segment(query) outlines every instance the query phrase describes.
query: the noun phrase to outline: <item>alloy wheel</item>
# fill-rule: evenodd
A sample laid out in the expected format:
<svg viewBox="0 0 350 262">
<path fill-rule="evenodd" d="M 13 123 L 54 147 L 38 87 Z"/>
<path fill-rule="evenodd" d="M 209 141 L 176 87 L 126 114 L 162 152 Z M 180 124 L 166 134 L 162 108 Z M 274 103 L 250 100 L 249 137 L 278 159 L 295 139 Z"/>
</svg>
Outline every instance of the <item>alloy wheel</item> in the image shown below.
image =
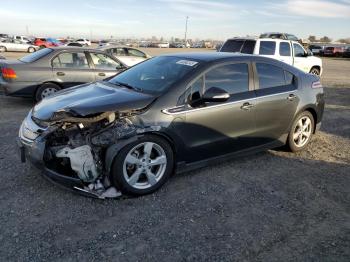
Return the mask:
<svg viewBox="0 0 350 262">
<path fill-rule="evenodd" d="M 44 89 L 41 94 L 41 99 L 43 99 L 47 97 L 52 95 L 53 94 L 59 90 L 56 89 L 51 87 L 47 87 L 49 88 Z"/>
<path fill-rule="evenodd" d="M 311 119 L 307 116 L 302 116 L 298 121 L 295 127 L 293 135 L 293 141 L 296 147 L 302 147 L 307 143 L 311 136 L 312 130 L 312 123 Z"/>
<path fill-rule="evenodd" d="M 161 146 L 156 143 L 150 142 L 144 142 L 137 145 L 130 150 L 126 156 L 124 161 L 123 168 L 123 174 L 125 179 L 130 186 L 137 189 L 145 189 L 149 188 L 153 186 L 159 182 L 163 176 L 166 170 L 167 164 L 167 158 L 164 150 Z"/>
<path fill-rule="evenodd" d="M 310 73 L 315 75 L 319 75 L 320 73 L 318 69 L 315 68 L 311 70 Z"/>
</svg>

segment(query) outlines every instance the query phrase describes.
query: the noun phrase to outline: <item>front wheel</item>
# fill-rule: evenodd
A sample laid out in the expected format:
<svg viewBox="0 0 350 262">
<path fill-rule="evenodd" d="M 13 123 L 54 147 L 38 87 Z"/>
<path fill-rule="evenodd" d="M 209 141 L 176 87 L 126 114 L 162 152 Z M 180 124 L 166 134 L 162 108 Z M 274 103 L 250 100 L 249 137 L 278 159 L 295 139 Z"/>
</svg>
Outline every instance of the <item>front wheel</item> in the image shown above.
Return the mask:
<svg viewBox="0 0 350 262">
<path fill-rule="evenodd" d="M 318 67 L 313 67 L 310 71 L 311 74 L 318 75 L 319 77 L 320 73 L 320 69 L 316 68 Z"/>
<path fill-rule="evenodd" d="M 142 195 L 151 193 L 157 190 L 163 185 L 173 172 L 174 158 L 172 149 L 168 143 L 160 137 L 152 135 L 145 135 L 145 136 L 132 143 L 131 143 L 123 148 L 116 157 L 112 166 L 111 177 L 113 182 L 124 194 L 133 195 Z"/>
<path fill-rule="evenodd" d="M 27 53 L 31 53 L 35 52 L 35 48 L 31 47 L 29 47 L 27 51 L 29 52 Z"/>
<path fill-rule="evenodd" d="M 0 52 L 6 52 L 7 50 L 5 46 L 0 46 Z"/>
<path fill-rule="evenodd" d="M 311 139 L 312 135 L 314 131 L 314 119 L 311 113 L 307 111 L 305 111 L 298 115 L 294 121 L 288 137 L 288 141 L 287 142 L 289 147 L 292 152 L 295 152 L 303 150 L 307 146 Z"/>
</svg>

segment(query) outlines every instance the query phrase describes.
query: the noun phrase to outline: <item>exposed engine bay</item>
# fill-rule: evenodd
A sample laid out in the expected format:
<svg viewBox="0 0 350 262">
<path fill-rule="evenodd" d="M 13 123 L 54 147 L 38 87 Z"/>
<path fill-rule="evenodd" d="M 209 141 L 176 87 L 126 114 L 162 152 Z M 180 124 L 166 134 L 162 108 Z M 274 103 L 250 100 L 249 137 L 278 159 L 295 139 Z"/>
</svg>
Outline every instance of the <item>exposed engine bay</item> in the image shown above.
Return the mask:
<svg viewBox="0 0 350 262">
<path fill-rule="evenodd" d="M 121 192 L 112 186 L 104 164 L 105 155 L 108 147 L 118 142 L 118 140 L 127 138 L 145 131 L 142 124 L 134 124 L 131 120 L 135 114 L 127 113 L 124 114 L 112 112 L 107 112 L 85 117 L 73 117 L 64 112 L 60 112 L 53 117 L 52 122 L 43 122 L 37 119 L 33 120 L 39 125 L 47 125 L 46 144 L 44 159 L 46 165 L 57 172 L 68 176 L 77 177 L 83 182 L 84 188 L 74 188 L 99 198 L 115 198 L 121 196 Z"/>
</svg>

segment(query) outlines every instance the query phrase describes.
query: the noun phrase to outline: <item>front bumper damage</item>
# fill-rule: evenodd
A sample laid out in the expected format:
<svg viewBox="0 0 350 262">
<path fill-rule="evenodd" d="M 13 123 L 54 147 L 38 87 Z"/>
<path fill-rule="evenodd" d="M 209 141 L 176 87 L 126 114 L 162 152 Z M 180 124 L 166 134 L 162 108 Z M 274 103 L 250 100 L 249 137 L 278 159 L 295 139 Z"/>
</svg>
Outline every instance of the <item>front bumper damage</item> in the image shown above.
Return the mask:
<svg viewBox="0 0 350 262">
<path fill-rule="evenodd" d="M 103 199 L 108 198 L 119 198 L 122 194 L 111 183 L 103 162 L 108 147 L 115 143 L 122 137 L 127 137 L 137 132 L 137 128 L 127 124 L 119 122 L 115 118 L 111 119 L 106 118 L 107 125 L 102 128 L 95 128 L 94 134 L 86 132 L 89 135 L 82 135 L 84 127 L 88 123 L 74 123 L 70 128 L 74 127 L 73 131 L 67 131 L 69 127 L 62 125 L 55 125 L 44 127 L 38 125 L 33 119 L 31 111 L 23 122 L 20 129 L 17 141 L 20 151 L 22 162 L 29 161 L 32 165 L 41 170 L 45 178 L 60 186 L 86 196 Z M 64 132 L 64 128 L 69 134 L 75 134 L 70 137 L 66 136 L 58 137 L 57 133 Z M 94 117 L 97 122 L 103 121 L 98 117 Z M 58 141 L 52 142 L 56 139 Z"/>
</svg>

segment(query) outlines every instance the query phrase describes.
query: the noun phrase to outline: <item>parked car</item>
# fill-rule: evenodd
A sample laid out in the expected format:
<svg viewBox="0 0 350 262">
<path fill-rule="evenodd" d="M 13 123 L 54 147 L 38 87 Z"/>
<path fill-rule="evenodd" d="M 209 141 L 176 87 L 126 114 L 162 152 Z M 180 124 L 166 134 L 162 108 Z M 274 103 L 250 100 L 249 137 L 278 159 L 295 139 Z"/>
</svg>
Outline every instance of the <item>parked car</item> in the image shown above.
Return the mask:
<svg viewBox="0 0 350 262">
<path fill-rule="evenodd" d="M 75 42 L 80 44 L 85 47 L 90 46 L 91 46 L 91 42 L 90 40 L 85 38 L 80 38 L 82 39 L 77 39 Z"/>
<path fill-rule="evenodd" d="M 4 42 L 0 42 L 0 52 L 10 52 L 15 51 L 32 53 L 36 51 L 39 48 L 36 46 L 31 44 L 23 43 L 22 42 L 18 40 L 11 39 L 9 40 L 4 40 Z"/>
<path fill-rule="evenodd" d="M 6 60 L 0 62 L 0 67 L 2 74 L 0 81 L 0 88 L 4 89 L 6 95 L 14 96 L 31 97 L 38 101 L 54 93 L 61 89 L 89 82 L 99 81 L 114 75 L 127 67 L 124 63 L 100 50 L 75 47 L 57 47 L 55 48 L 46 48 L 14 61 Z"/>
<path fill-rule="evenodd" d="M 64 45 L 66 46 L 73 46 L 78 47 L 82 47 L 84 46 L 80 43 L 76 42 L 69 42 Z"/>
<path fill-rule="evenodd" d="M 115 187 L 124 194 L 141 195 L 153 192 L 162 186 L 174 171 L 178 173 L 231 157 L 281 146 L 287 144 L 292 152 L 297 152 L 306 148 L 316 130 L 320 128 L 324 106 L 324 94 L 318 76 L 306 74 L 294 67 L 276 60 L 260 56 L 208 52 L 196 53 L 172 54 L 153 58 L 132 67 L 107 81 L 87 84 L 80 87 L 64 90 L 43 100 L 34 107 L 22 123 L 19 133 L 19 143 L 22 161 L 28 160 L 43 170 L 48 178 L 73 190 L 96 197 L 120 196 Z"/>
<path fill-rule="evenodd" d="M 62 43 L 57 40 L 53 38 L 35 38 L 33 44 L 40 47 L 41 48 L 56 47 L 62 45 Z"/>
<path fill-rule="evenodd" d="M 260 35 L 260 38 L 266 38 L 279 39 L 288 40 L 297 41 L 298 43 L 299 39 L 295 35 L 286 33 L 274 32 L 270 32 L 268 33 L 264 33 Z"/>
<path fill-rule="evenodd" d="M 28 37 L 24 36 L 13 36 L 13 40 L 14 39 L 22 43 L 26 44 L 31 43 L 30 39 Z"/>
<path fill-rule="evenodd" d="M 110 45 L 103 47 L 99 48 L 99 50 L 102 50 L 111 55 L 115 57 L 119 60 L 121 61 L 128 66 L 132 66 L 145 60 L 149 58 L 150 58 L 150 56 L 138 49 L 125 46 L 115 46 Z"/>
<path fill-rule="evenodd" d="M 8 34 L 0 34 L 0 41 L 6 40 L 10 39 L 10 38 Z"/>
<path fill-rule="evenodd" d="M 343 55 L 343 57 L 348 58 L 350 57 L 350 47 L 348 47 L 344 50 Z"/>
<path fill-rule="evenodd" d="M 323 47 L 319 45 L 310 45 L 309 48 L 311 52 L 315 55 L 319 55 L 319 56 L 323 55 L 323 53 L 324 47 Z"/>
<path fill-rule="evenodd" d="M 310 73 L 318 75 L 322 75 L 322 60 L 319 58 L 312 55 L 312 53 L 306 51 L 301 44 L 295 41 L 267 38 L 251 39 L 253 38 L 235 38 L 231 39 L 228 39 L 221 48 L 219 52 L 236 52 L 250 54 L 255 54 L 268 57 L 273 58 L 294 66 L 307 73 Z"/>
<path fill-rule="evenodd" d="M 156 47 L 161 48 L 169 48 L 170 46 L 171 45 L 167 42 L 160 42 L 162 43 L 158 43 L 157 42 Z"/>
<path fill-rule="evenodd" d="M 323 55 L 325 56 L 336 57 L 340 57 L 342 56 L 344 51 L 344 47 L 340 47 L 330 46 L 324 49 Z"/>
</svg>

